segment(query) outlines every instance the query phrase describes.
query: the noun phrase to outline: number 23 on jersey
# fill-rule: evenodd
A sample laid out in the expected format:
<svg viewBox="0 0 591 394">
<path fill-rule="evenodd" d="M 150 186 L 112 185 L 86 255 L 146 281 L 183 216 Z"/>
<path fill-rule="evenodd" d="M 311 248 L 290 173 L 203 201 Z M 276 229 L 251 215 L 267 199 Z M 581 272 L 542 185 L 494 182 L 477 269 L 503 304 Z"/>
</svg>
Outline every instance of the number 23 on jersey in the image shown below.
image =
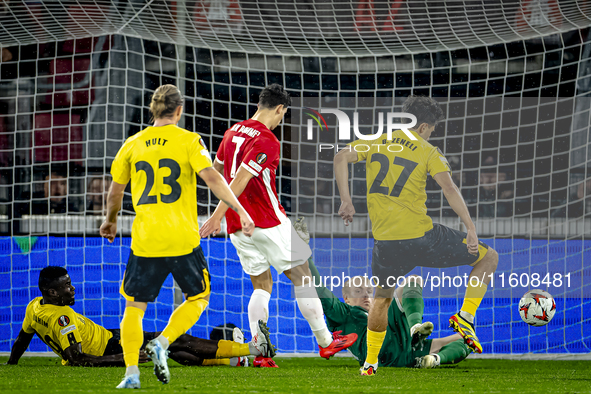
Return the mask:
<svg viewBox="0 0 591 394">
<path fill-rule="evenodd" d="M 168 185 L 171 189 L 170 193 L 160 193 L 160 201 L 163 203 L 170 204 L 176 202 L 180 198 L 182 189 L 178 181 L 181 174 L 181 166 L 173 159 L 164 158 L 159 160 L 158 173 L 164 173 L 169 170 L 170 174 L 164 177 L 162 181 L 164 185 Z M 140 161 L 135 164 L 136 172 L 144 171 L 146 175 L 146 185 L 136 205 L 153 204 L 158 203 L 158 195 L 150 195 L 150 194 L 157 180 L 155 177 L 156 170 L 146 161 Z"/>
</svg>

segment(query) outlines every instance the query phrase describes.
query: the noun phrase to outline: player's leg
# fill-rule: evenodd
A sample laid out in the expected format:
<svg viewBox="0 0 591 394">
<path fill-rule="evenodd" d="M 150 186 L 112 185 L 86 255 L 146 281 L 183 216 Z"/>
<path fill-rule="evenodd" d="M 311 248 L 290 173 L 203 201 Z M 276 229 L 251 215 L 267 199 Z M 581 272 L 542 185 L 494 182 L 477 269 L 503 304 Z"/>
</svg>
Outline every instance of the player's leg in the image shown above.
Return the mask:
<svg viewBox="0 0 591 394">
<path fill-rule="evenodd" d="M 192 353 L 194 356 L 205 359 L 228 358 L 248 356 L 263 356 L 268 357 L 270 352 L 274 356 L 274 350 L 270 340 L 268 331 L 265 330 L 265 326 L 263 322 L 259 321 L 252 341 L 246 343 L 235 338 L 232 340 L 208 340 L 199 338 L 186 334 L 180 336 L 176 341 L 172 343 L 168 349 L 171 354 L 182 351 Z"/>
<path fill-rule="evenodd" d="M 397 297 L 401 302 L 408 323 L 411 328 L 417 324 L 421 323 L 423 318 L 424 304 L 422 293 L 422 280 L 421 276 L 411 275 L 406 277 L 404 286 L 397 288 L 395 293 Z"/>
<path fill-rule="evenodd" d="M 311 254 L 310 247 L 298 235 L 286 217 L 281 224 L 272 228 L 264 229 L 257 229 L 253 235 L 252 240 L 261 255 L 277 270 L 278 274 L 285 273 L 294 285 L 294 293 L 299 310 L 307 321 L 321 349 L 321 357 L 330 358 L 333 354 L 352 345 L 356 339 L 352 335 L 346 336 L 332 335 L 328 329 L 324 320 L 324 315 L 321 302 L 312 283 L 312 276 L 307 261 Z"/>
<path fill-rule="evenodd" d="M 168 347 L 195 324 L 209 303 L 210 289 L 210 282 L 207 264 L 200 245 L 189 254 L 184 256 L 164 258 L 168 269 L 185 295 L 185 300 L 171 315 L 167 325 L 160 335 L 146 345 L 146 353 L 151 357 L 154 364 L 154 372 L 161 382 L 168 383 L 170 379 L 170 374 L 166 360 Z"/>
<path fill-rule="evenodd" d="M 207 263 L 199 245 L 191 254 L 174 258 L 167 258 L 167 263 L 172 274 L 185 296 L 185 300 L 172 314 L 167 325 L 160 335 L 156 338 L 161 344 L 165 350 L 175 341 L 196 323 L 209 303 L 210 290 L 210 280 Z"/>
<path fill-rule="evenodd" d="M 388 311 L 394 295 L 394 288 L 382 287 L 376 287 L 373 305 L 368 314 L 367 345 L 367 355 L 364 365 L 361 369 L 361 375 L 368 376 L 374 375 L 377 371 L 378 363 L 378 356 L 382 347 L 386 335 L 386 331 L 388 324 Z"/>
<path fill-rule="evenodd" d="M 312 276 L 307 259 L 304 262 L 300 261 L 292 262 L 293 268 L 283 271 L 292 282 L 294 286 L 294 292 L 299 310 L 307 321 L 319 345 L 321 357 L 328 359 L 335 354 L 350 347 L 357 339 L 357 334 L 340 335 L 339 333 L 331 333 L 328 328 L 324 319 L 324 313 L 322 305 L 315 288 L 312 283 Z"/>
<path fill-rule="evenodd" d="M 434 368 L 446 364 L 456 364 L 464 360 L 473 351 L 464 342 L 462 337 L 458 334 L 446 337 L 432 340 L 430 354 L 416 359 L 415 367 L 420 368 Z"/>
<path fill-rule="evenodd" d="M 252 237 L 247 237 L 240 231 L 230 235 L 230 239 L 236 250 L 243 268 L 244 272 L 250 276 L 253 287 L 253 292 L 249 301 L 248 309 L 249 323 L 249 327 L 253 337 L 257 330 L 259 320 L 262 320 L 265 324 L 268 320 L 269 301 L 271 296 L 273 282 L 272 280 L 269 261 L 261 253 L 256 246 L 254 241 L 263 229 L 256 228 Z"/>
<path fill-rule="evenodd" d="M 466 344 L 479 354 L 483 351 L 475 332 L 473 321 L 476 310 L 485 294 L 492 275 L 496 270 L 498 259 L 498 254 L 486 244 L 479 242 L 478 249 L 478 255 L 473 255 L 468 252 L 466 244 L 466 233 L 455 230 L 439 224 L 433 223 L 433 229 L 427 232 L 421 239 L 423 252 L 421 256 L 421 265 L 430 267 L 443 268 L 465 265 L 470 265 L 474 266 L 469 278 L 461 311 L 450 318 L 450 326 L 463 337 Z"/>
<path fill-rule="evenodd" d="M 310 240 L 310 236 L 304 218 L 299 218 L 293 225 L 293 230 L 291 230 L 291 237 L 294 238 L 294 232 L 307 246 Z M 335 342 L 333 334 L 333 341 L 330 347 L 321 349 L 321 356 L 328 358 L 340 350 L 338 347 L 340 346 L 339 344 L 342 340 Z M 352 336 L 348 340 L 352 344 L 357 339 Z M 306 265 L 308 265 L 308 270 L 310 270 L 308 261 L 312 261 L 311 257 L 307 260 Z M 307 271 L 299 274 L 307 277 L 308 273 Z M 302 265 L 302 270 L 306 266 Z M 336 336 L 339 338 L 343 336 Z M 311 271 L 309 275 L 312 275 Z"/>
<path fill-rule="evenodd" d="M 404 286 L 397 288 L 395 292 L 395 296 L 399 300 L 404 312 L 405 317 L 410 328 L 411 341 L 411 345 L 413 349 L 421 347 L 424 340 L 431 335 L 434 327 L 432 322 L 423 322 L 424 301 L 422 294 L 423 287 L 422 278 L 417 275 L 411 275 L 406 277 Z"/>
<path fill-rule="evenodd" d="M 247 237 L 240 231 L 230 235 L 230 239 L 235 247 L 244 271 L 250 276 L 253 287 L 253 292 L 248 306 L 249 326 L 253 340 L 258 339 L 256 334 L 259 327 L 259 322 L 263 322 L 267 331 L 266 324 L 269 315 L 268 310 L 268 306 L 272 290 L 272 280 L 269 261 L 260 251 L 256 245 L 256 241 L 261 234 L 265 229 L 255 228 L 253 235 L 251 237 Z M 256 357 L 253 364 L 254 367 L 278 367 L 269 357 L 274 356 L 274 351 L 265 355 L 261 355 Z"/>
<path fill-rule="evenodd" d="M 317 295 L 315 288 L 310 285 L 312 276 L 307 261 L 283 272 L 291 280 L 294 286 L 294 293 L 299 310 L 308 323 L 320 347 L 325 348 L 329 346 L 333 340 L 333 336 L 327 327 L 324 319 L 324 315 L 321 302 Z"/>
<path fill-rule="evenodd" d="M 273 280 L 272 279 L 270 268 L 269 267 L 266 271 L 259 275 L 250 275 L 251 280 L 253 287 L 253 292 L 249 301 L 248 308 L 249 327 L 250 331 L 253 336 L 257 331 L 258 323 L 261 319 L 265 324 L 268 320 L 269 314 L 269 303 L 272 291 Z"/>
<path fill-rule="evenodd" d="M 384 340 L 388 323 L 388 309 L 394 296 L 394 287 L 399 276 L 404 276 L 414 268 L 421 257 L 415 254 L 420 253 L 421 249 L 414 246 L 415 240 L 385 241 L 375 239 L 372 254 L 372 274 L 379 280 L 374 298 L 374 303 L 368 315 L 367 348 L 367 355 L 364 365 L 361 370 L 362 375 L 369 376 L 377 373 L 378 363 L 378 356 Z M 413 256 L 408 255 L 409 251 L 413 251 Z"/>
<path fill-rule="evenodd" d="M 174 342 L 168 348 L 170 358 L 182 365 L 189 366 L 201 366 L 224 365 L 230 365 L 230 359 L 227 357 L 216 359 L 219 351 L 225 347 L 219 344 L 233 341 L 222 341 L 208 340 L 194 337 L 187 334 L 183 334 Z"/>
<path fill-rule="evenodd" d="M 482 353 L 482 347 L 479 340 L 476 335 L 474 327 L 474 318 L 477 310 L 486 292 L 492 276 L 496 270 L 498 262 L 498 255 L 495 250 L 483 244 L 479 246 L 479 256 L 477 261 L 473 264 L 473 268 L 469 278 L 463 304 L 459 312 L 450 318 L 450 326 L 464 338 L 465 343 L 477 353 Z"/>
<path fill-rule="evenodd" d="M 124 384 L 125 379 L 133 375 L 138 376 L 138 385 L 139 383 L 139 355 L 143 340 L 143 333 L 142 322 L 145 311 L 147 307 L 147 303 L 131 301 L 127 300 L 123 317 L 120 324 L 121 345 L 126 368 L 124 381 L 120 384 Z M 130 384 L 125 384 L 126 388 Z"/>
<path fill-rule="evenodd" d="M 181 335 L 193 326 L 207 306 L 209 299 L 209 293 L 206 295 L 202 293 L 195 296 L 189 296 L 185 293 L 186 300 L 173 312 L 165 329 L 158 337 L 148 343 L 146 347 L 146 352 L 150 357 L 154 364 L 154 372 L 158 379 L 165 384 L 170 381 L 170 374 L 167 363 L 168 353 L 168 349 L 173 342 Z M 207 288 L 205 291 L 209 292 L 209 283 L 206 284 Z"/>
<path fill-rule="evenodd" d="M 128 262 L 121 287 L 120 292 L 126 300 L 126 308 L 120 326 L 121 343 L 126 367 L 125 377 L 118 387 L 123 388 L 132 388 L 139 387 L 139 353 L 143 343 L 143 336 L 142 321 L 148 302 L 155 300 L 164 281 L 169 272 L 162 267 L 162 261 L 158 258 L 147 258 L 135 256 L 131 252 Z"/>
<path fill-rule="evenodd" d="M 182 365 L 189 366 L 214 365 L 229 365 L 229 359 L 225 359 L 215 363 L 208 363 L 206 359 L 214 357 L 218 348 L 217 340 L 209 340 L 193 337 L 187 334 L 183 334 L 174 342 L 168 348 L 168 357 Z M 152 340 L 159 336 L 162 332 L 144 332 L 144 341 L 146 345 Z"/>
<path fill-rule="evenodd" d="M 498 253 L 490 247 L 487 249 L 479 247 L 479 253 L 485 255 L 475 263 L 472 264 L 473 268 L 470 274 L 468 285 L 460 312 L 461 317 L 471 323 L 473 323 L 476 312 L 487 290 L 487 287 L 491 280 L 491 276 L 496 270 L 498 263 Z"/>
<path fill-rule="evenodd" d="M 205 359 L 201 357 L 197 356 L 193 353 L 182 350 L 178 350 L 174 351 L 170 351 L 169 358 L 182 365 L 187 366 L 200 366 L 204 365 Z M 224 365 L 229 365 L 229 359 L 227 364 L 221 364 Z"/>
</svg>

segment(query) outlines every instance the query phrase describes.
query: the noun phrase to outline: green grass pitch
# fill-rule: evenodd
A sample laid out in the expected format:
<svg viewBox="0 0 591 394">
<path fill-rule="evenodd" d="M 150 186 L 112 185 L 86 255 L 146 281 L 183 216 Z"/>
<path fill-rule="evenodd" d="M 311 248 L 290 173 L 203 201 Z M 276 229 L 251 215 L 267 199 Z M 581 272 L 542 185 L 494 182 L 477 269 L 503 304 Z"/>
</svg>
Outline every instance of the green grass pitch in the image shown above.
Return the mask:
<svg viewBox="0 0 591 394">
<path fill-rule="evenodd" d="M 591 392 L 591 361 L 545 361 L 467 360 L 457 365 L 428 370 L 381 368 L 375 377 L 358 377 L 359 368 L 353 359 L 337 358 L 329 361 L 318 358 L 276 358 L 280 369 L 266 369 L 223 367 L 184 367 L 170 361 L 172 379 L 169 385 L 163 385 L 153 376 L 151 363 L 140 366 L 143 392 L 191 393 L 264 393 L 279 392 L 312 393 L 386 393 L 390 392 L 427 393 L 554 393 L 574 393 Z M 61 366 L 57 358 L 35 357 L 23 357 L 17 366 L 0 365 L 0 393 L 121 393 L 115 387 L 123 376 L 124 368 L 85 368 Z M 0 364 L 7 362 L 7 357 L 0 357 Z"/>
</svg>

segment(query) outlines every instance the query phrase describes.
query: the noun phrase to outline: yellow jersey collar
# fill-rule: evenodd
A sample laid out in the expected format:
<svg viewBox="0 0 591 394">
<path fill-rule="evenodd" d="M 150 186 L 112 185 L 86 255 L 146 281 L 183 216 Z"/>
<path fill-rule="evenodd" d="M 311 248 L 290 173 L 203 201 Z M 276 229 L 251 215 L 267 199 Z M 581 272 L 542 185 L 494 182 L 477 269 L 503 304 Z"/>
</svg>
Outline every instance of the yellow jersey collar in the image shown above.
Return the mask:
<svg viewBox="0 0 591 394">
<path fill-rule="evenodd" d="M 411 134 L 417 138 L 417 140 L 418 140 L 422 139 L 423 138 L 419 136 L 418 133 L 417 134 L 414 130 L 408 129 L 407 129 Z"/>
</svg>

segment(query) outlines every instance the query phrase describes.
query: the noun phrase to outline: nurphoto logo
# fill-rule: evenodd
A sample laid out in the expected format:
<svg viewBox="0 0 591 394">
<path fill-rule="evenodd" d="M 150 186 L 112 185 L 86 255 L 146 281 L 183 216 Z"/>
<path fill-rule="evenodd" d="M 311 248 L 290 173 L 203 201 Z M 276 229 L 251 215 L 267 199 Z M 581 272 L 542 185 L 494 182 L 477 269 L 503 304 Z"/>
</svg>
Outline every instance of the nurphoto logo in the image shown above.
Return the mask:
<svg viewBox="0 0 591 394">
<path fill-rule="evenodd" d="M 329 131 L 328 125 L 322 114 L 330 114 L 335 115 L 338 121 L 338 141 L 351 141 L 351 122 L 348 114 L 338 109 L 332 108 L 322 108 L 318 111 L 308 107 L 304 107 L 304 113 L 310 117 L 307 121 L 306 137 L 309 141 L 314 139 L 314 128 L 313 119 L 316 123 L 320 131 Z M 410 113 L 396 112 L 386 112 L 386 124 L 385 137 L 388 141 L 392 141 L 392 133 L 396 130 L 402 130 L 409 140 L 418 140 L 409 130 L 415 126 L 417 121 L 416 117 Z M 378 129 L 376 133 L 372 134 L 364 134 L 359 131 L 359 112 L 353 112 L 353 131 L 356 139 L 367 141 L 374 141 L 380 139 L 384 133 L 384 112 L 378 112 Z M 357 151 L 369 151 L 370 146 L 377 144 L 358 144 L 353 148 Z M 335 144 L 319 144 L 319 151 L 331 149 L 340 150 L 339 145 L 335 149 Z M 402 145 L 394 143 L 387 148 L 393 151 L 401 151 Z M 395 118 L 406 118 L 412 120 L 408 123 L 394 123 Z M 397 146 L 400 145 L 400 150 Z"/>
</svg>

